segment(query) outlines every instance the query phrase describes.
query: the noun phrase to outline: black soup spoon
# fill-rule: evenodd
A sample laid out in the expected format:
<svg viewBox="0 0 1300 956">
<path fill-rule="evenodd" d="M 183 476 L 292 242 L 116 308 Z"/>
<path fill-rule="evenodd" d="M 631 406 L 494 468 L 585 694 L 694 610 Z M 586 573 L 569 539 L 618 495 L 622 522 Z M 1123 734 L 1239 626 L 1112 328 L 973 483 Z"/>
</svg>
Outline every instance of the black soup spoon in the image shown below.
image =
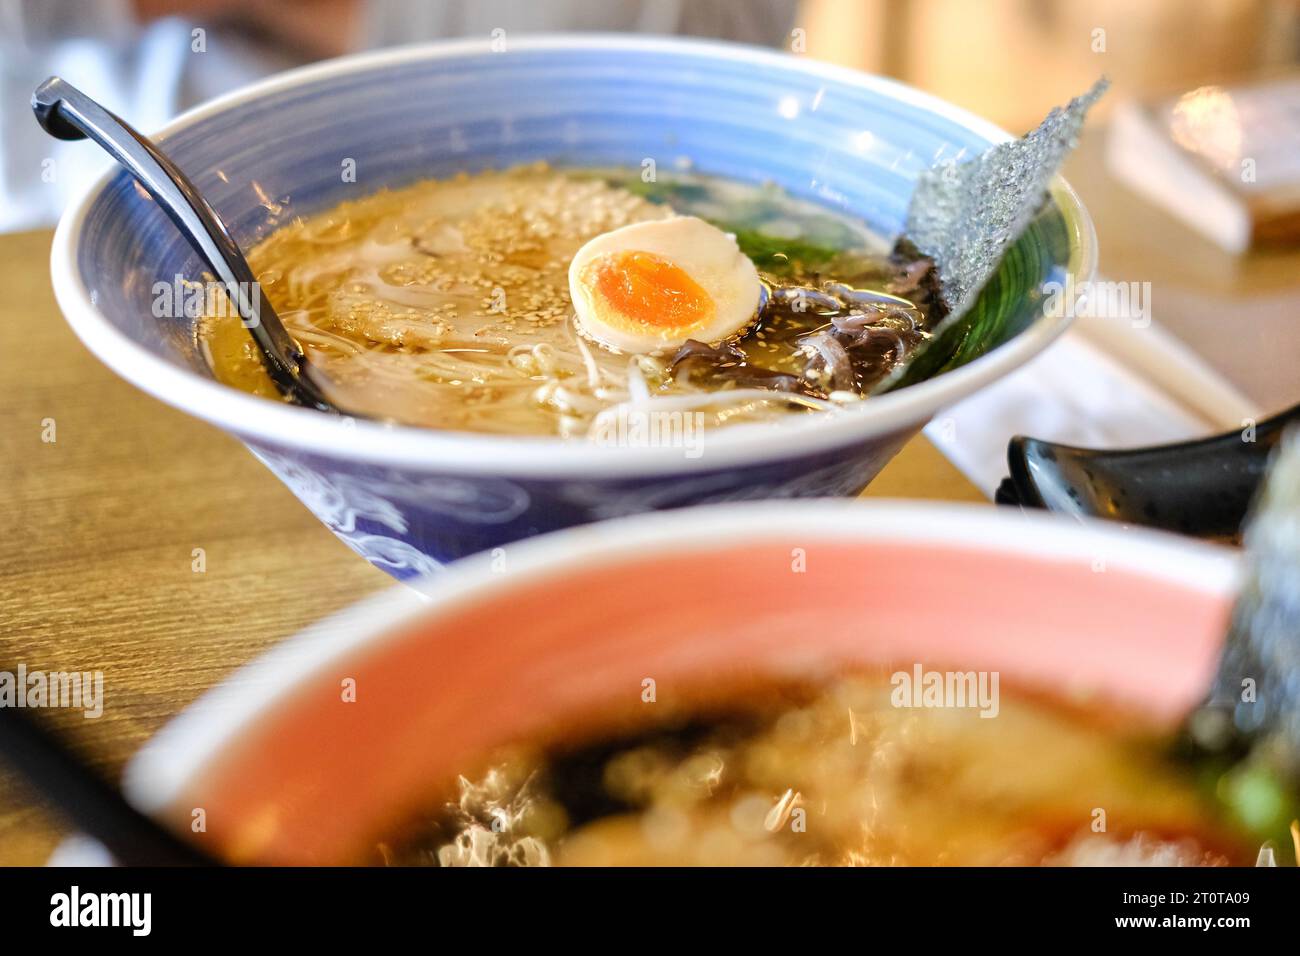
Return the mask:
<svg viewBox="0 0 1300 956">
<path fill-rule="evenodd" d="M 286 329 L 256 279 L 255 274 L 225 224 L 181 170 L 147 138 L 72 85 L 57 77 L 50 77 L 35 90 L 31 103 L 37 120 L 47 133 L 62 140 L 92 139 L 122 165 L 159 204 L 221 282 L 260 351 L 266 370 L 282 394 L 297 405 L 345 415 L 312 380 L 305 354 Z"/>
<path fill-rule="evenodd" d="M 1086 449 L 1017 435 L 1008 447 L 1009 475 L 997 492 L 997 502 L 1153 527 L 1202 538 L 1233 540 L 1239 534 L 1249 506 L 1261 484 L 1272 452 L 1288 426 L 1300 423 L 1300 405 L 1258 423 L 1253 427 L 1192 441 L 1133 449 Z"/>
</svg>

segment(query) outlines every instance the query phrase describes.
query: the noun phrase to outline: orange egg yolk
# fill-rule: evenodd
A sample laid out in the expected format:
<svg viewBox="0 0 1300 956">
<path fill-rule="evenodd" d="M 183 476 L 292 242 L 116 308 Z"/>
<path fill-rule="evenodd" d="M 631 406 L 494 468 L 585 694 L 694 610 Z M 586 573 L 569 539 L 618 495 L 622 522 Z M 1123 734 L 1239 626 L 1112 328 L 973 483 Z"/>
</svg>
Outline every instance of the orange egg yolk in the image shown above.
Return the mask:
<svg viewBox="0 0 1300 956">
<path fill-rule="evenodd" d="M 662 329 L 688 328 L 712 319 L 715 312 L 715 305 L 708 293 L 683 270 L 668 259 L 652 253 L 637 251 L 625 251 L 604 257 L 595 264 L 594 290 L 618 313 L 639 324 Z"/>
</svg>

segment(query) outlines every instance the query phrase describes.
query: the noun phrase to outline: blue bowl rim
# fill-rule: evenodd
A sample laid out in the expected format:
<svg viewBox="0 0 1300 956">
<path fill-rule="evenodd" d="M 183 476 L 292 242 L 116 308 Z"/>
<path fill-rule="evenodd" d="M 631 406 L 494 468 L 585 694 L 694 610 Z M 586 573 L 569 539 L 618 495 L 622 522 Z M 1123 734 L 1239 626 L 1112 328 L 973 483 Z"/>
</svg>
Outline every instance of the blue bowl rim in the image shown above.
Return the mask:
<svg viewBox="0 0 1300 956">
<path fill-rule="evenodd" d="M 154 397 L 244 438 L 322 457 L 448 473 L 584 479 L 676 474 L 734 468 L 811 455 L 920 427 L 937 412 L 1017 368 L 1048 346 L 1069 325 L 1071 309 L 1043 316 L 1013 340 L 960 368 L 828 415 L 800 416 L 765 425 L 734 425 L 709 431 L 703 453 L 694 458 L 668 447 L 615 447 L 550 437 L 489 435 L 390 425 L 335 417 L 255 397 L 162 359 L 124 334 L 96 307 L 76 265 L 85 215 L 118 171 L 113 167 L 73 199 L 58 224 L 50 256 L 55 296 L 71 327 L 85 345 L 115 372 Z M 763 66 L 797 69 L 831 83 L 867 89 L 948 120 L 994 143 L 1013 138 L 995 125 L 938 98 L 898 82 L 790 54 L 740 44 L 695 39 L 592 33 L 511 37 L 510 50 L 543 51 L 622 50 L 711 56 Z M 374 70 L 424 59 L 478 56 L 491 51 L 491 39 L 467 39 L 406 46 L 347 56 L 292 70 L 244 87 L 193 108 L 151 134 L 160 139 L 262 95 L 331 77 Z M 1096 274 L 1096 237 L 1091 220 L 1074 190 L 1058 176 L 1051 193 L 1070 230 L 1071 261 L 1067 267 L 1078 289 Z"/>
</svg>

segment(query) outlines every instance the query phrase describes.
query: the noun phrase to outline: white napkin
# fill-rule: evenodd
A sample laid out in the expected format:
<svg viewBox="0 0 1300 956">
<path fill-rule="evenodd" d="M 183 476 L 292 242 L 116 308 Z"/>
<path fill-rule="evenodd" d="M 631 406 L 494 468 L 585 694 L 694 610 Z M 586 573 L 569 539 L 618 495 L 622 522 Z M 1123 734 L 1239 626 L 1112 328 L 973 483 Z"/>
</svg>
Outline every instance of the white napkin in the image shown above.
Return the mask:
<svg viewBox="0 0 1300 956">
<path fill-rule="evenodd" d="M 1258 416 L 1257 408 L 1189 349 L 1153 322 L 1082 317 L 1042 354 L 1011 375 L 937 415 L 924 433 L 990 499 L 1007 472 L 1006 445 L 1015 434 L 1088 447 L 1132 447 L 1177 441 L 1241 427 Z"/>
</svg>

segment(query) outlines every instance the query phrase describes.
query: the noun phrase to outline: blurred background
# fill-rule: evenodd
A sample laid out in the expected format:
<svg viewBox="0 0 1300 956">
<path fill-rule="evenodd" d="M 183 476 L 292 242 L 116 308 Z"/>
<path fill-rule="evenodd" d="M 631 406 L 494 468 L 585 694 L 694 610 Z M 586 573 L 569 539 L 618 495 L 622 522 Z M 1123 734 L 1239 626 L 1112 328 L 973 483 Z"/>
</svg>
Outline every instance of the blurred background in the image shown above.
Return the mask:
<svg viewBox="0 0 1300 956">
<path fill-rule="evenodd" d="M 753 43 L 901 79 L 1021 134 L 1104 72 L 1113 82 L 1064 170 L 1096 221 L 1104 278 L 1140 288 L 1149 321 L 1082 322 L 1024 370 L 946 413 L 926 431 L 932 442 L 980 486 L 955 489 L 939 455 L 917 450 L 905 475 L 876 493 L 949 498 L 990 492 L 1005 472 L 1006 440 L 1017 433 L 1087 445 L 1142 445 L 1230 427 L 1296 403 L 1300 338 L 1300 0 L 0 0 L 0 313 L 0 359 L 5 430 L 0 430 L 10 547 L 0 550 L 0 615 L 19 655 L 56 666 L 109 665 L 121 704 L 114 719 L 81 731 L 110 770 L 204 686 L 273 641 L 376 587 L 361 561 L 321 544 L 321 528 L 229 441 L 164 412 L 98 367 L 57 319 L 46 269 L 50 229 L 70 196 L 109 162 L 94 146 L 55 142 L 39 130 L 28 105 L 32 89 L 50 74 L 61 74 L 147 133 L 186 108 L 275 72 L 348 52 L 446 38 L 579 30 L 691 35 Z M 0 785 L 0 850 L 6 862 L 40 863 L 57 840 L 25 798 Z M 206 590 L 192 587 L 190 536 L 221 545 Z M 84 440 L 36 446 L 38 427 L 57 412 L 61 431 Z M 191 508 L 189 485 L 197 474 L 213 495 L 207 508 Z M 30 346 L 33 325 L 49 333 L 47 354 Z M 227 531 L 234 515 L 257 534 Z"/>
<path fill-rule="evenodd" d="M 1300 0 L 739 0 L 132 0 L 0 0 L 0 233 L 50 226 L 69 197 L 105 160 L 97 150 L 50 141 L 33 122 L 26 102 L 36 83 L 58 72 L 146 131 L 190 106 L 275 71 L 352 51 L 451 37 L 488 37 L 493 31 L 596 30 L 704 36 L 761 44 L 901 79 L 1021 133 L 1104 72 L 1114 82 L 1066 172 L 1097 220 L 1106 278 L 1150 284 L 1156 320 L 1213 365 L 1258 411 L 1270 412 L 1294 401 L 1297 287 L 1296 235 L 1300 226 Z M 1220 401 L 1226 421 L 1237 418 L 1243 403 Z"/>
</svg>

